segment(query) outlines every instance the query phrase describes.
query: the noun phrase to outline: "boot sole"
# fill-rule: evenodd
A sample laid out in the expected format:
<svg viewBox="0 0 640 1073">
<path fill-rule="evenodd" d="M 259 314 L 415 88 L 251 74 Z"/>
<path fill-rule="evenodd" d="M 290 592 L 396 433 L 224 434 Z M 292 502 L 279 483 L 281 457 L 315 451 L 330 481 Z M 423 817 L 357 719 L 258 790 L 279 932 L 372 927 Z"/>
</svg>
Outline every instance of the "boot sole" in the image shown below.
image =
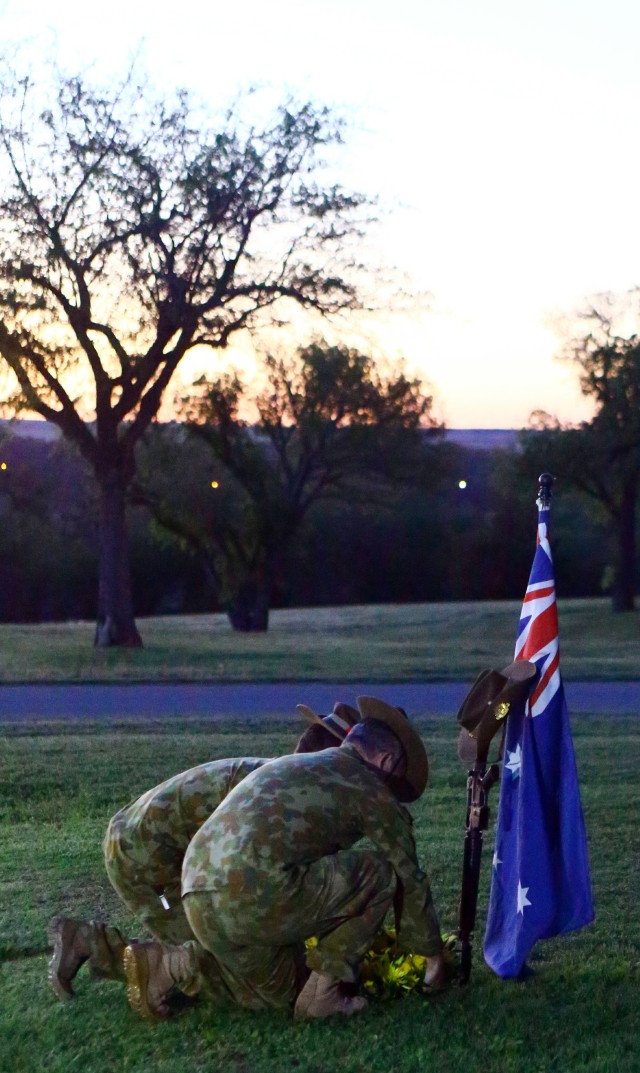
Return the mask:
<svg viewBox="0 0 640 1073">
<path fill-rule="evenodd" d="M 167 1016 L 149 1005 L 148 999 L 149 969 L 147 959 L 144 952 L 136 950 L 135 945 L 129 945 L 124 949 L 123 964 L 127 985 L 127 999 L 130 1006 L 139 1016 L 146 1020 L 153 1022 L 165 1020 Z"/>
</svg>

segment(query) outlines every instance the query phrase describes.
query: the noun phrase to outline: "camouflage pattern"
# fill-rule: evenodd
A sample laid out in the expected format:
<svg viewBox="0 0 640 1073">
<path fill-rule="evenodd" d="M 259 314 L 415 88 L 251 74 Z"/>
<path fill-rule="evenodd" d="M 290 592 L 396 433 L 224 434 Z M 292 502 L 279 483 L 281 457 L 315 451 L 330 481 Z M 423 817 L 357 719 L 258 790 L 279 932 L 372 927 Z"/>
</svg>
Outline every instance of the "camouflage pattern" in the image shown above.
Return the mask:
<svg viewBox="0 0 640 1073">
<path fill-rule="evenodd" d="M 268 762 L 248 776 L 227 797 L 192 839 L 184 857 L 182 884 L 185 913 L 197 940 L 214 956 L 228 990 L 242 1006 L 283 1006 L 294 999 L 300 984 L 304 940 L 316 935 L 318 941 L 306 955 L 306 967 L 346 981 L 356 980 L 360 963 L 390 908 L 395 910 L 399 949 L 429 956 L 441 950 L 441 937 L 427 875 L 419 868 L 410 814 L 400 805 L 374 769 L 366 764 L 351 745 L 318 753 L 287 756 Z M 373 851 L 350 848 L 364 836 L 374 845 Z"/>
<path fill-rule="evenodd" d="M 118 812 L 110 821 L 103 844 L 105 864 L 110 881 L 123 901 L 157 939 L 173 943 L 181 943 L 193 938 L 181 904 L 181 872 L 184 853 L 193 835 L 236 785 L 267 761 L 261 758 L 236 758 L 212 761 L 181 773 L 153 788 Z"/>
</svg>

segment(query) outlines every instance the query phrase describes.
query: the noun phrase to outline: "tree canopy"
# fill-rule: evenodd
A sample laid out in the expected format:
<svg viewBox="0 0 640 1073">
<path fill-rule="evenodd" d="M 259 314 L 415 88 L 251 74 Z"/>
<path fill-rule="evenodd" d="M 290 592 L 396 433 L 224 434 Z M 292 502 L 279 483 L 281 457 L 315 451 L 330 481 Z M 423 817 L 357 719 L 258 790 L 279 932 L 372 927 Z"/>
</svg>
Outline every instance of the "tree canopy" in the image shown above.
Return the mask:
<svg viewBox="0 0 640 1073">
<path fill-rule="evenodd" d="M 371 358 L 354 349 L 317 341 L 288 356 L 265 355 L 263 372 L 268 385 L 254 399 L 259 418 L 252 425 L 240 416 L 241 403 L 254 393 L 236 374 L 198 384 L 198 394 L 185 401 L 184 412 L 191 435 L 207 447 L 211 471 L 219 478 L 214 507 L 205 479 L 200 475 L 194 488 L 188 474 L 179 486 L 163 477 L 164 469 L 156 465 L 145 480 L 146 496 L 159 521 L 205 556 L 222 600 L 236 629 L 265 629 L 273 587 L 285 572 L 291 542 L 311 508 L 321 501 L 373 500 L 379 510 L 392 502 L 397 481 L 416 480 L 424 460 L 421 430 L 437 428 L 431 414 L 432 397 L 423 393 L 420 380 L 408 378 L 401 369 L 391 376 L 382 376 Z"/>
<path fill-rule="evenodd" d="M 4 159 L 0 197 L 0 356 L 14 381 L 6 402 L 14 412 L 33 411 L 57 425 L 91 464 L 100 492 L 100 587 L 97 644 L 136 644 L 141 642 L 133 620 L 124 516 L 124 497 L 135 475 L 135 448 L 158 411 L 167 386 L 183 357 L 196 346 L 223 350 L 235 332 L 255 326 L 266 313 L 286 320 L 286 302 L 327 314 L 357 306 L 358 294 L 348 240 L 361 232 L 365 199 L 317 180 L 318 170 L 326 147 L 341 140 L 341 126 L 326 109 L 312 104 L 282 106 L 272 120 L 257 127 L 246 126 L 236 108 L 216 127 L 203 121 L 187 92 L 161 100 L 130 78 L 114 91 L 101 92 L 78 77 L 58 77 L 54 87 L 6 73 L 0 92 L 0 141 Z"/>
</svg>

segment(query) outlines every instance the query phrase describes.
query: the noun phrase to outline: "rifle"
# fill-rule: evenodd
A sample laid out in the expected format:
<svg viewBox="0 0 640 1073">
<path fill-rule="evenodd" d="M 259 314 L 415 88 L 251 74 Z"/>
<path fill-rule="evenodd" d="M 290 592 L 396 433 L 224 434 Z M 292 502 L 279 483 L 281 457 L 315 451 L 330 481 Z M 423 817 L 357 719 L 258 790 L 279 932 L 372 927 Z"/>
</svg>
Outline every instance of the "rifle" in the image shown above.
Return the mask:
<svg viewBox="0 0 640 1073">
<path fill-rule="evenodd" d="M 537 666 L 525 660 L 517 660 L 502 671 L 488 670 L 481 672 L 464 701 L 457 717 L 461 727 L 458 739 L 458 755 L 469 768 L 467 780 L 467 805 L 459 918 L 459 938 L 461 946 L 460 984 L 465 985 L 470 978 L 472 957 L 472 935 L 475 925 L 484 831 L 488 829 L 490 812 L 488 802 L 490 789 L 499 779 L 499 763 L 486 764 L 491 740 L 501 731 L 498 759 L 501 760 L 507 716 L 512 704 L 525 700 L 537 675 Z"/>
<path fill-rule="evenodd" d="M 463 858 L 462 883 L 459 916 L 459 938 L 461 945 L 461 958 L 459 976 L 460 984 L 464 986 L 469 980 L 471 971 L 472 953 L 471 937 L 475 926 L 480 870 L 483 842 L 483 834 L 488 828 L 490 811 L 488 804 L 489 791 L 499 778 L 499 767 L 497 763 L 487 767 L 486 759 L 477 759 L 468 774 L 467 785 L 467 808 Z"/>
</svg>

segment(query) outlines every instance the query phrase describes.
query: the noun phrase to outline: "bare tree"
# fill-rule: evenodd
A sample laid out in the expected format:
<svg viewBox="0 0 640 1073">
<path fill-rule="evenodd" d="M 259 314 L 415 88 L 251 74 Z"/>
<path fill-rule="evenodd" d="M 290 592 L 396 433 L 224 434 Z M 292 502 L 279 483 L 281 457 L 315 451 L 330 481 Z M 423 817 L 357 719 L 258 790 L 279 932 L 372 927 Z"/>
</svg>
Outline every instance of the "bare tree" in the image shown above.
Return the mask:
<svg viewBox="0 0 640 1073">
<path fill-rule="evenodd" d="M 157 99 L 130 78 L 115 92 L 102 94 L 79 77 L 57 76 L 44 106 L 40 87 L 26 78 L 6 77 L 0 99 L 0 178 L 0 356 L 13 375 L 14 388 L 7 401 L 14 412 L 33 411 L 55 424 L 90 463 L 100 492 L 99 606 L 96 645 L 141 645 L 133 614 L 125 513 L 126 497 L 136 471 L 135 448 L 157 412 L 170 379 L 185 355 L 197 345 L 222 350 L 235 332 L 254 326 L 267 309 L 285 319 L 287 302 L 325 314 L 355 307 L 359 299 L 346 252 L 363 225 L 364 198 L 314 179 L 326 147 L 341 140 L 341 125 L 325 109 L 309 104 L 281 108 L 271 122 L 245 129 L 235 108 L 215 130 L 199 121 L 192 101 L 184 91 L 171 101 Z"/>
</svg>

